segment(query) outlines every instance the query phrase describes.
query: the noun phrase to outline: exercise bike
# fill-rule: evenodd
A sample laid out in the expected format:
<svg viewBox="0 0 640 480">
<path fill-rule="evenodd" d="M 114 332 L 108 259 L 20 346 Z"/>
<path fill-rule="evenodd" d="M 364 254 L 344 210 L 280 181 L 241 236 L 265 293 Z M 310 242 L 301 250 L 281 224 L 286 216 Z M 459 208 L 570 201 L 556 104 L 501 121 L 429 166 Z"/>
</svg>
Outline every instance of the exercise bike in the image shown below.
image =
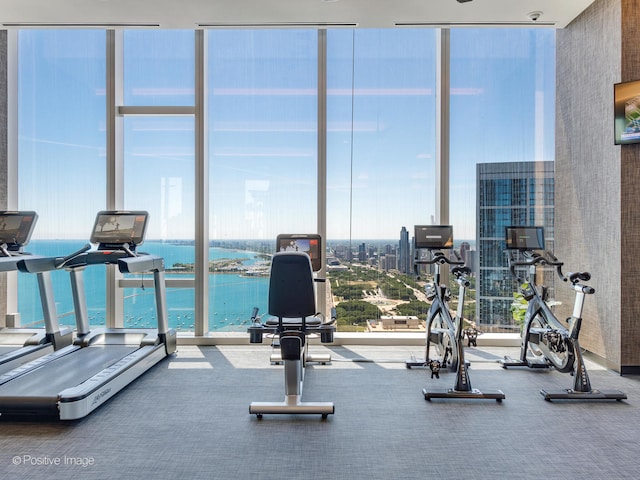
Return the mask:
<svg viewBox="0 0 640 480">
<path fill-rule="evenodd" d="M 313 270 L 311 256 L 316 261 L 319 257 L 319 236 L 313 236 L 312 242 L 316 241 L 315 248 L 282 250 L 274 254 L 271 265 L 269 291 L 269 314 L 275 317 L 263 323 L 258 314 L 257 308 L 253 310 L 251 326 L 247 329 L 250 335 L 250 343 L 261 343 L 265 333 L 277 336 L 280 349 L 280 359 L 284 365 L 285 397 L 284 402 L 252 402 L 249 409 L 250 413 L 262 418 L 263 414 L 320 414 L 324 420 L 335 411 L 334 403 L 330 402 L 305 402 L 301 401 L 308 346 L 308 335 L 319 334 L 322 343 L 332 343 L 335 330 L 335 309 L 327 322 L 316 310 Z M 304 244 L 304 240 L 298 239 L 297 243 Z"/>
<path fill-rule="evenodd" d="M 427 315 L 426 334 L 426 348 L 424 360 L 411 359 L 404 362 L 407 368 L 418 366 L 431 368 L 431 378 L 439 378 L 439 373 L 442 368 L 447 368 L 457 375 L 453 389 L 431 391 L 425 388 L 423 392 L 426 400 L 433 398 L 460 398 L 493 399 L 500 403 L 505 396 L 501 390 L 485 392 L 472 388 L 469 376 L 468 365 L 464 357 L 464 344 L 463 311 L 465 290 L 471 284 L 467 277 L 471 272 L 461 259 L 452 260 L 441 251 L 445 249 L 452 249 L 453 245 L 452 226 L 416 226 L 414 236 L 416 256 L 414 267 L 417 277 L 419 265 L 434 265 L 434 284 L 426 284 L 425 291 L 428 300 L 432 302 Z M 452 318 L 448 302 L 452 295 L 446 285 L 441 284 L 441 266 L 446 264 L 453 266 L 451 270 L 459 287 L 458 303 L 456 317 Z M 430 260 L 419 260 L 422 249 L 429 251 Z M 431 360 L 430 353 L 432 344 L 437 353 L 437 358 Z"/>
<path fill-rule="evenodd" d="M 543 368 L 553 367 L 560 372 L 569 373 L 574 376 L 573 388 L 556 391 L 540 390 L 546 401 L 557 399 L 571 399 L 590 400 L 611 399 L 620 400 L 628 398 L 625 393 L 615 390 L 597 390 L 592 388 L 583 358 L 578 338 L 582 321 L 582 313 L 585 297 L 595 293 L 595 288 L 580 282 L 588 282 L 592 276 L 587 272 L 577 272 L 565 275 L 562 271 L 563 263 L 551 253 L 545 250 L 543 227 L 506 227 L 506 245 L 509 252 L 509 266 L 512 277 L 517 281 L 520 292 L 528 303 L 524 322 L 519 359 L 506 356 L 499 361 L 503 368 L 514 367 Z M 561 280 L 570 284 L 575 293 L 575 299 L 572 316 L 564 323 L 558 319 L 547 302 L 548 290 L 545 286 L 536 284 L 535 275 L 536 266 L 552 266 Z M 516 272 L 516 267 L 527 267 L 530 273 L 530 280 L 526 281 Z M 517 261 L 512 253 L 517 250 L 521 252 L 525 260 Z"/>
</svg>

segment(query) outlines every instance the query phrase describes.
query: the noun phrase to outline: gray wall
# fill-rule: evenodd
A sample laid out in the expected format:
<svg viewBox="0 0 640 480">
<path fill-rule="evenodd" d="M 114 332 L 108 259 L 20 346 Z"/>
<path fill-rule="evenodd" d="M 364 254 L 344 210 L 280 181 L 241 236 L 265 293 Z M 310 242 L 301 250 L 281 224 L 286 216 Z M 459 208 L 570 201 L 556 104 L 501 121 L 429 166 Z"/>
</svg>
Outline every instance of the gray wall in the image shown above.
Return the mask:
<svg viewBox="0 0 640 480">
<path fill-rule="evenodd" d="M 7 187 L 8 169 L 7 155 L 8 157 L 7 128 L 8 115 L 7 108 L 7 84 L 8 80 L 7 75 L 7 30 L 0 30 L 0 209 L 6 209 L 7 205 Z M 0 314 L 0 327 L 6 326 L 4 314 L 7 297 L 7 273 L 0 273 Z"/>
<path fill-rule="evenodd" d="M 640 276 L 640 224 L 638 200 L 640 191 L 640 145 L 613 146 L 613 83 L 640 78 L 640 48 L 637 41 L 640 10 L 635 0 L 596 0 L 583 14 L 557 35 L 556 164 L 556 253 L 565 263 L 566 271 L 585 270 L 591 272 L 596 294 L 587 298 L 583 315 L 584 321 L 580 339 L 583 347 L 606 360 L 610 367 L 623 373 L 640 373 L 640 298 L 637 280 Z M 562 316 L 570 316 L 573 296 L 569 289 L 557 289 L 559 299 L 563 302 Z"/>
<path fill-rule="evenodd" d="M 620 217 L 621 227 L 621 262 L 620 266 L 621 280 L 621 363 L 624 371 L 640 373 L 640 289 L 637 282 L 640 277 L 640 213 L 640 144 L 624 145 L 620 147 L 621 183 L 621 213 Z M 640 31 L 638 24 L 640 17 L 640 4 L 635 0 L 622 0 L 621 43 L 621 81 L 640 80 L 640 47 L 638 43 Z"/>
</svg>

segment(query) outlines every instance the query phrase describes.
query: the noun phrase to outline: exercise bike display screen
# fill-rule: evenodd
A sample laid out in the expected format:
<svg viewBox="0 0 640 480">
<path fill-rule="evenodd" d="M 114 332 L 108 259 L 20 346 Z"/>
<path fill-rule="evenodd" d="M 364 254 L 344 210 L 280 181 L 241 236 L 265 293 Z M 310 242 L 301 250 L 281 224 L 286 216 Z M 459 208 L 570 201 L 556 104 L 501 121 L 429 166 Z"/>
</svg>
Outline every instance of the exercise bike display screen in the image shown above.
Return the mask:
<svg viewBox="0 0 640 480">
<path fill-rule="evenodd" d="M 453 227 L 449 225 L 416 225 L 414 230 L 415 248 L 432 249 L 449 249 L 453 248 Z"/>
<path fill-rule="evenodd" d="M 133 247 L 142 244 L 145 234 L 147 225 L 148 215 L 147 211 L 102 211 L 97 214 L 90 241 L 92 243 L 96 243 L 106 248 L 119 245 L 128 244 Z"/>
<path fill-rule="evenodd" d="M 0 244 L 6 244 L 9 251 L 17 251 L 28 243 L 34 229 L 38 217 L 35 211 L 15 211 L 11 212 L 0 212 Z"/>
<path fill-rule="evenodd" d="M 513 226 L 509 227 L 506 227 L 506 249 L 529 250 L 544 250 L 545 246 L 544 233 L 543 227 L 539 226 Z"/>
<path fill-rule="evenodd" d="M 318 271 L 322 268 L 321 257 L 321 237 L 317 234 L 281 234 L 277 236 L 277 241 L 276 252 L 294 252 L 303 252 L 308 254 L 311 260 L 313 271 Z"/>
</svg>

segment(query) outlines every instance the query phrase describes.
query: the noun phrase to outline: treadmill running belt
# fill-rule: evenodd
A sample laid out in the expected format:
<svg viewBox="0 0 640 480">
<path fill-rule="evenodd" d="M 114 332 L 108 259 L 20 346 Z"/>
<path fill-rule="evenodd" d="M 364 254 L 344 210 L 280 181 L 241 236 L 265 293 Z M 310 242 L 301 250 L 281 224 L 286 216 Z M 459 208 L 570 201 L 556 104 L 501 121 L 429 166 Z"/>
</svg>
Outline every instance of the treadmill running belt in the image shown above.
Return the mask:
<svg viewBox="0 0 640 480">
<path fill-rule="evenodd" d="M 71 353 L 44 365 L 26 374 L 16 378 L 0 386 L 0 414 L 28 415 L 33 414 L 44 415 L 48 414 L 57 415 L 58 394 L 66 389 L 80 384 L 139 348 L 137 345 L 98 345 L 81 348 Z"/>
</svg>

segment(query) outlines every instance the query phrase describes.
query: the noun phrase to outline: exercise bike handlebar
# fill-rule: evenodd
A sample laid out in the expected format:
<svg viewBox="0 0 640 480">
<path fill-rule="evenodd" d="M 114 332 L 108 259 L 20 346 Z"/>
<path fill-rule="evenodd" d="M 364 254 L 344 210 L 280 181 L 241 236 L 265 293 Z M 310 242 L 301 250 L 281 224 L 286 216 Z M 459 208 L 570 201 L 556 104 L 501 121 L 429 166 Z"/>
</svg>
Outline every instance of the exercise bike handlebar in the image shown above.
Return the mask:
<svg viewBox="0 0 640 480">
<path fill-rule="evenodd" d="M 569 272 L 566 277 L 567 281 L 572 282 L 570 283 L 575 284 L 581 281 L 588 281 L 592 278 L 589 272 Z"/>
<path fill-rule="evenodd" d="M 581 281 L 589 281 L 591 277 L 590 272 L 569 272 L 564 280 L 570 282 L 574 290 L 586 294 L 595 294 L 595 290 L 592 286 L 585 285 L 578 283 Z"/>
<path fill-rule="evenodd" d="M 591 294 L 595 293 L 595 288 L 585 285 L 579 284 L 580 281 L 588 281 L 592 278 L 589 272 L 570 272 L 565 275 L 562 271 L 563 262 L 560 262 L 552 253 L 547 251 L 546 256 L 535 252 L 524 252 L 531 259 L 526 261 L 510 263 L 510 273 L 518 282 L 522 283 L 523 281 L 519 275 L 515 272 L 515 267 L 520 266 L 530 266 L 539 264 L 546 265 L 555 266 L 558 275 L 562 281 L 571 283 L 574 290 L 586 294 Z"/>
<path fill-rule="evenodd" d="M 414 273 L 419 277 L 418 265 L 426 265 L 439 264 L 441 265 L 446 264 L 459 266 L 459 264 L 463 266 L 465 262 L 462 260 L 453 260 L 445 255 L 442 251 L 438 250 L 430 250 L 432 257 L 430 260 L 424 260 L 414 259 Z M 460 258 L 455 251 L 457 257 Z M 455 270 L 455 268 L 451 271 Z"/>
<path fill-rule="evenodd" d="M 575 290 L 582 291 L 585 293 L 594 293 L 595 291 L 592 287 L 580 285 L 579 286 L 578 282 L 583 281 L 588 281 L 592 278 L 589 272 L 570 272 L 565 275 L 562 272 L 561 268 L 563 263 L 558 260 L 551 252 L 547 251 L 547 256 L 550 257 L 553 261 L 547 263 L 550 265 L 556 266 L 556 270 L 561 279 L 566 282 L 570 282 L 575 287 L 581 287 Z"/>
<path fill-rule="evenodd" d="M 558 276 L 564 281 L 568 280 L 562 271 L 563 262 L 559 261 L 552 253 L 547 251 L 546 255 L 531 251 L 527 251 L 523 253 L 531 260 L 515 262 L 510 262 L 510 273 L 518 282 L 522 283 L 523 281 L 521 277 L 516 273 L 515 268 L 519 266 L 527 266 L 544 265 L 555 266 Z"/>
<path fill-rule="evenodd" d="M 335 324 L 337 320 L 337 311 L 335 307 L 332 307 L 330 311 L 330 318 L 326 321 L 324 315 L 320 312 L 316 313 L 314 317 L 321 317 L 322 319 L 320 324 L 315 327 L 310 325 L 306 327 L 311 330 L 319 328 L 331 326 Z M 270 328 L 263 324 L 261 320 L 261 316 L 258 315 L 259 309 L 258 307 L 254 307 L 250 319 L 251 323 L 253 327 L 261 327 Z"/>
</svg>

